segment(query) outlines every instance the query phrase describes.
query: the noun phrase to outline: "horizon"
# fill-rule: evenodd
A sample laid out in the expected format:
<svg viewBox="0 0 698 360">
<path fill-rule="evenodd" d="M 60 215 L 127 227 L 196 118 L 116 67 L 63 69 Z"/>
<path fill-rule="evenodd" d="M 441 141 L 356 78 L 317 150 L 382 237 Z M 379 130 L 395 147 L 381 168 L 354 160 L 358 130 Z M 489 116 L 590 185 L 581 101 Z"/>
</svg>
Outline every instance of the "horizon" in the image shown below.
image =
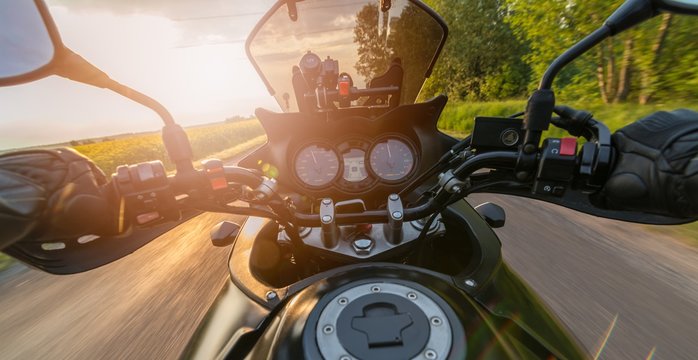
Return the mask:
<svg viewBox="0 0 698 360">
<path fill-rule="evenodd" d="M 235 116 L 250 116 L 258 106 L 278 111 L 278 106 L 247 59 L 244 48 L 244 40 L 263 13 L 267 11 L 273 1 L 265 0 L 256 4 L 231 2 L 220 7 L 202 6 L 202 1 L 154 2 L 123 1 L 116 3 L 105 0 L 80 1 L 48 0 L 48 4 L 64 43 L 115 79 L 158 100 L 172 113 L 178 123 L 186 127 L 224 121 Z M 157 131 L 163 126 L 156 114 L 149 109 L 111 92 L 54 76 L 26 84 L 0 88 L 0 149 L 6 149 L 66 143 L 76 139 L 93 139 L 117 134 Z"/>
</svg>

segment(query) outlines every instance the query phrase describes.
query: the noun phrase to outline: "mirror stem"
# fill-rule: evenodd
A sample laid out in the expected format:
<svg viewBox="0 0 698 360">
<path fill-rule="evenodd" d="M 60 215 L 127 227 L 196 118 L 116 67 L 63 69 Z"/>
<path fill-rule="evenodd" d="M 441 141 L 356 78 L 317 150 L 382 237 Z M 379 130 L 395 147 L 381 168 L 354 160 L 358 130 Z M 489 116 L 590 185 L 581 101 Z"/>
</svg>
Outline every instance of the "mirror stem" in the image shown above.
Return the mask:
<svg viewBox="0 0 698 360">
<path fill-rule="evenodd" d="M 105 73 L 71 50 L 64 47 L 61 51 L 54 73 L 59 76 L 75 81 L 101 88 L 108 89 L 129 99 L 145 106 L 156 112 L 164 122 L 163 133 L 163 139 L 168 155 L 176 167 L 178 174 L 186 174 L 194 172 L 192 161 L 193 156 L 191 146 L 186 132 L 175 122 L 173 117 L 165 107 L 154 99 L 112 79 Z"/>
<path fill-rule="evenodd" d="M 55 68 L 55 74 L 68 79 L 97 87 L 111 90 L 151 109 L 157 113 L 166 125 L 171 125 L 175 123 L 173 117 L 164 106 L 152 98 L 129 87 L 119 83 L 109 77 L 108 75 L 68 48 L 58 50 L 62 52 L 58 63 Z"/>
</svg>

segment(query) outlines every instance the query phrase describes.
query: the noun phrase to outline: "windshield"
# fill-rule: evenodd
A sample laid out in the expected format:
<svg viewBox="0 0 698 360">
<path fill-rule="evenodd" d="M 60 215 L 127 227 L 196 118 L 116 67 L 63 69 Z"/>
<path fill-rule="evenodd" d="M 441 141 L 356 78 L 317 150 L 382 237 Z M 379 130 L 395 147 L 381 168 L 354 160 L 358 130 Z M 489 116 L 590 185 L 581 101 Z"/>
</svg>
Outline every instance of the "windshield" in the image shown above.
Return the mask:
<svg viewBox="0 0 698 360">
<path fill-rule="evenodd" d="M 339 1 L 314 0 L 295 2 L 289 7 L 285 2 L 277 3 L 250 35 L 247 45 L 248 55 L 274 97 L 285 112 L 294 112 L 299 110 L 292 81 L 294 66 L 298 66 L 302 57 L 310 51 L 323 60 L 329 58 L 338 61 L 339 73 L 346 73 L 351 77 L 354 86 L 360 89 L 367 88 L 371 80 L 385 73 L 393 62 L 401 64 L 404 72 L 401 83 L 400 103 L 413 103 L 430 72 L 446 38 L 446 28 L 440 19 L 426 9 L 423 5 L 404 0 L 391 1 L 365 0 L 345 0 Z M 390 4 L 389 9 L 382 11 L 381 7 Z"/>
</svg>

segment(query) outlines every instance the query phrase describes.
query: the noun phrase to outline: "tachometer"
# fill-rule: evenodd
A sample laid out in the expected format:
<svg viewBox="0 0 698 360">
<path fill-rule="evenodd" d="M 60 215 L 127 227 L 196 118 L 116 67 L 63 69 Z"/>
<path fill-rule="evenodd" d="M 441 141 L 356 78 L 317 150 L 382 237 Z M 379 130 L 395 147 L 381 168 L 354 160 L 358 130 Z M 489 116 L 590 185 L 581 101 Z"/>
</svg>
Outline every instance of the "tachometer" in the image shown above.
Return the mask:
<svg viewBox="0 0 698 360">
<path fill-rule="evenodd" d="M 334 149 L 326 145 L 320 144 L 312 144 L 305 147 L 298 152 L 295 158 L 294 166 L 296 175 L 305 185 L 313 187 L 323 187 L 328 185 L 339 176 L 340 164 L 339 157 Z"/>
<path fill-rule="evenodd" d="M 379 178 L 384 181 L 393 182 L 398 182 L 403 180 L 413 171 L 415 164 L 414 154 L 411 148 L 405 141 L 394 138 L 387 138 L 374 144 L 369 154 L 370 166 L 371 171 Z"/>
</svg>

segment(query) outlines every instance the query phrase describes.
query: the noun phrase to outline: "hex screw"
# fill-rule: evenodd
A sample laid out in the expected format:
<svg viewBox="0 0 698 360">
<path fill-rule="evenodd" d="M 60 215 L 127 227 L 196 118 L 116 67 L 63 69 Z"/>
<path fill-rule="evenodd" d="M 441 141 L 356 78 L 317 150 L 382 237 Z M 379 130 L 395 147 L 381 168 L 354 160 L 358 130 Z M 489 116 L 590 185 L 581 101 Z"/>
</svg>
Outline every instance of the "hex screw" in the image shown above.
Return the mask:
<svg viewBox="0 0 698 360">
<path fill-rule="evenodd" d="M 332 217 L 330 215 L 326 215 L 322 217 L 322 222 L 327 223 L 331 222 L 332 221 Z"/>
<path fill-rule="evenodd" d="M 417 294 L 413 292 L 409 292 L 407 295 L 407 298 L 411 300 L 416 300 L 417 298 Z"/>
<path fill-rule="evenodd" d="M 268 301 L 271 301 L 276 299 L 277 297 L 277 293 L 273 291 L 268 291 L 265 296 Z"/>
<path fill-rule="evenodd" d="M 323 333 L 328 334 L 329 334 L 333 333 L 334 329 L 331 325 L 325 325 L 323 328 Z"/>
<path fill-rule="evenodd" d="M 464 282 L 465 285 L 469 287 L 475 287 L 477 284 L 474 280 L 470 279 L 466 279 Z"/>
<path fill-rule="evenodd" d="M 338 303 L 341 305 L 346 305 L 348 303 L 348 299 L 344 297 L 338 299 Z"/>
<path fill-rule="evenodd" d="M 440 326 L 442 324 L 442 320 L 438 317 L 432 317 L 431 320 L 432 325 L 436 326 Z"/>
<path fill-rule="evenodd" d="M 381 291 L 381 288 L 377 286 L 373 286 L 372 288 L 371 286 L 371 292 L 377 293 Z"/>
<path fill-rule="evenodd" d="M 330 205 L 332 201 L 329 199 L 323 199 L 322 202 L 325 205 Z"/>
</svg>

